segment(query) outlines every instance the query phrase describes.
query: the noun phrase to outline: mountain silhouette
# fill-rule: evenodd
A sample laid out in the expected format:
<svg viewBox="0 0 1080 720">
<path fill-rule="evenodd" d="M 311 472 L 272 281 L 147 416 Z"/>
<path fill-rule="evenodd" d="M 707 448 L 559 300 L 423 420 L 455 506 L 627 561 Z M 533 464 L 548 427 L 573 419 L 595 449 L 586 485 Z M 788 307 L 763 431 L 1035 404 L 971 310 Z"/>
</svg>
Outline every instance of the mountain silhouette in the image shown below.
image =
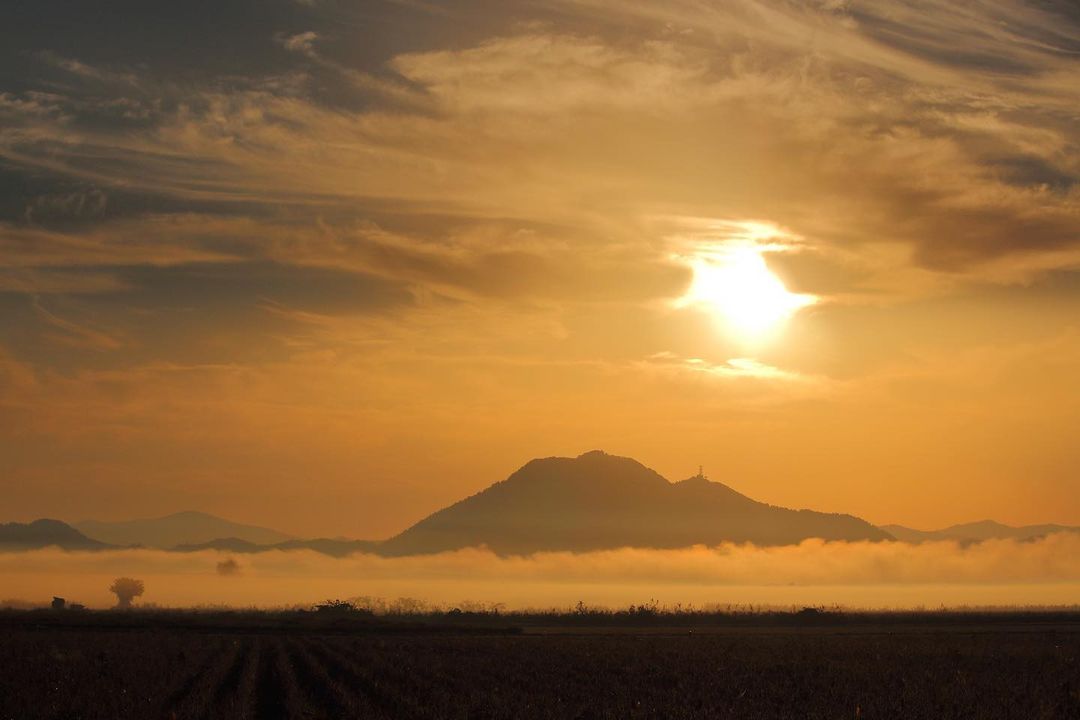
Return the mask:
<svg viewBox="0 0 1080 720">
<path fill-rule="evenodd" d="M 0 524 L 0 551 L 19 551 L 37 549 L 48 547 L 57 547 L 67 550 L 104 550 L 114 546 L 90 538 L 62 521 L 50 519 L 39 519 L 29 523 L 10 523 Z"/>
<path fill-rule="evenodd" d="M 769 545 L 795 544 L 809 538 L 852 541 L 893 539 L 888 533 L 852 515 L 785 509 L 756 501 L 700 475 L 674 484 L 633 459 L 592 451 L 574 458 L 555 457 L 531 461 L 502 482 L 431 515 L 379 546 L 379 552 L 386 555 L 426 554 L 484 545 L 498 554 L 525 554 L 542 551 L 587 551 L 625 547 L 674 548 L 730 542 Z"/>
<path fill-rule="evenodd" d="M 881 528 L 902 542 L 917 543 L 936 541 L 954 541 L 964 543 L 975 543 L 993 539 L 1011 539 L 1024 541 L 1037 539 L 1060 532 L 1080 532 L 1080 527 L 1051 524 L 1041 524 L 1016 527 L 1007 525 L 991 520 L 954 525 L 943 529 L 928 531 L 918 530 L 899 525 L 886 525 Z"/>
<path fill-rule="evenodd" d="M 291 536 L 266 528 L 236 523 L 205 513 L 193 511 L 185 511 L 158 518 L 110 522 L 94 521 L 85 521 L 74 524 L 76 528 L 88 537 L 104 542 L 119 545 L 140 545 L 153 548 L 170 549 L 178 545 L 199 544 L 226 538 L 233 538 L 256 544 L 274 544 L 291 540 Z"/>
<path fill-rule="evenodd" d="M 178 545 L 171 549 L 177 552 L 195 552 L 205 550 L 213 550 L 237 553 L 256 553 L 275 550 L 309 550 L 335 557 L 344 557 L 357 552 L 376 552 L 379 544 L 374 541 L 354 540 L 338 538 L 296 539 L 273 544 L 257 544 L 238 538 L 233 537 L 212 540 L 204 543 Z"/>
</svg>

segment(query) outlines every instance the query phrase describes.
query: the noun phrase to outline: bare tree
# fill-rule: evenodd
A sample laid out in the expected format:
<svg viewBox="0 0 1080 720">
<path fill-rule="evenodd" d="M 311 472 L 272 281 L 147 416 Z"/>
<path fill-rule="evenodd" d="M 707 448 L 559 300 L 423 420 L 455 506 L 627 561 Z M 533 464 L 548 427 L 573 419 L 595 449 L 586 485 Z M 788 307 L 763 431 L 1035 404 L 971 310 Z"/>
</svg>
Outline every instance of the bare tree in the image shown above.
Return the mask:
<svg viewBox="0 0 1080 720">
<path fill-rule="evenodd" d="M 143 595 L 145 589 L 144 584 L 141 580 L 125 577 L 115 579 L 109 590 L 118 596 L 118 609 L 130 609 L 132 606 L 132 600 L 136 597 Z"/>
</svg>

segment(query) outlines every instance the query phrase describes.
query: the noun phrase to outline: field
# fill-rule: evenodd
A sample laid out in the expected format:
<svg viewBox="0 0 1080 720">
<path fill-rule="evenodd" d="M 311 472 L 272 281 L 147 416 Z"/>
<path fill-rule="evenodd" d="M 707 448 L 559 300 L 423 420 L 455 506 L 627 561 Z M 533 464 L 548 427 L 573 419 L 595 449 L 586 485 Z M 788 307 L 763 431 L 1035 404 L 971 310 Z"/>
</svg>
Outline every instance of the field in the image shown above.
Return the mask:
<svg viewBox="0 0 1080 720">
<path fill-rule="evenodd" d="M 1070 618 L 913 616 L 885 621 L 878 619 L 772 617 L 733 622 L 670 623 L 659 617 L 650 622 L 587 624 L 588 618 L 505 618 L 435 623 L 431 618 L 393 622 L 369 619 L 315 623 L 270 621 L 241 617 L 178 618 L 88 613 L 71 622 L 46 613 L 6 613 L 0 620 L 0 720 L 139 718 L 981 718 L 1045 719 L 1080 718 L 1080 621 Z"/>
</svg>

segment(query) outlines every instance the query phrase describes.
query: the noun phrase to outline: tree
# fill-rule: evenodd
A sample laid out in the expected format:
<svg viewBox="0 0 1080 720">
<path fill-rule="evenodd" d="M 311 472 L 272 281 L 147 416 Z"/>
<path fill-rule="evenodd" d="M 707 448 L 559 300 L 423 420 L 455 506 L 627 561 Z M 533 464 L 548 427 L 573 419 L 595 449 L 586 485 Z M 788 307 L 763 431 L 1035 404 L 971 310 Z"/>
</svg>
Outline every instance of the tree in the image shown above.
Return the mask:
<svg viewBox="0 0 1080 720">
<path fill-rule="evenodd" d="M 230 557 L 217 563 L 217 573 L 223 576 L 234 576 L 239 574 L 241 570 L 239 563 L 234 558 Z"/>
<path fill-rule="evenodd" d="M 132 600 L 136 597 L 143 595 L 144 591 L 144 584 L 141 580 L 125 577 L 115 579 L 109 590 L 117 595 L 118 601 L 117 607 L 121 609 L 130 609 L 132 606 Z"/>
</svg>

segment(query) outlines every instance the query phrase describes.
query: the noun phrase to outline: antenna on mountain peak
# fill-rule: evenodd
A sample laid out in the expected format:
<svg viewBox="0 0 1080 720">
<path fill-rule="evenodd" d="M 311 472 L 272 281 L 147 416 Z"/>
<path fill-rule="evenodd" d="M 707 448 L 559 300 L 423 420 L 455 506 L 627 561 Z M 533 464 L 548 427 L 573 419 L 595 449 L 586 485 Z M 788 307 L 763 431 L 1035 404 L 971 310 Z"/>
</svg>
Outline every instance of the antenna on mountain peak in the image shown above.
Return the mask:
<svg viewBox="0 0 1080 720">
<path fill-rule="evenodd" d="M 706 476 L 703 471 L 703 466 L 699 464 L 699 470 L 697 476 L 699 478 L 703 479 L 707 479 Z"/>
</svg>

